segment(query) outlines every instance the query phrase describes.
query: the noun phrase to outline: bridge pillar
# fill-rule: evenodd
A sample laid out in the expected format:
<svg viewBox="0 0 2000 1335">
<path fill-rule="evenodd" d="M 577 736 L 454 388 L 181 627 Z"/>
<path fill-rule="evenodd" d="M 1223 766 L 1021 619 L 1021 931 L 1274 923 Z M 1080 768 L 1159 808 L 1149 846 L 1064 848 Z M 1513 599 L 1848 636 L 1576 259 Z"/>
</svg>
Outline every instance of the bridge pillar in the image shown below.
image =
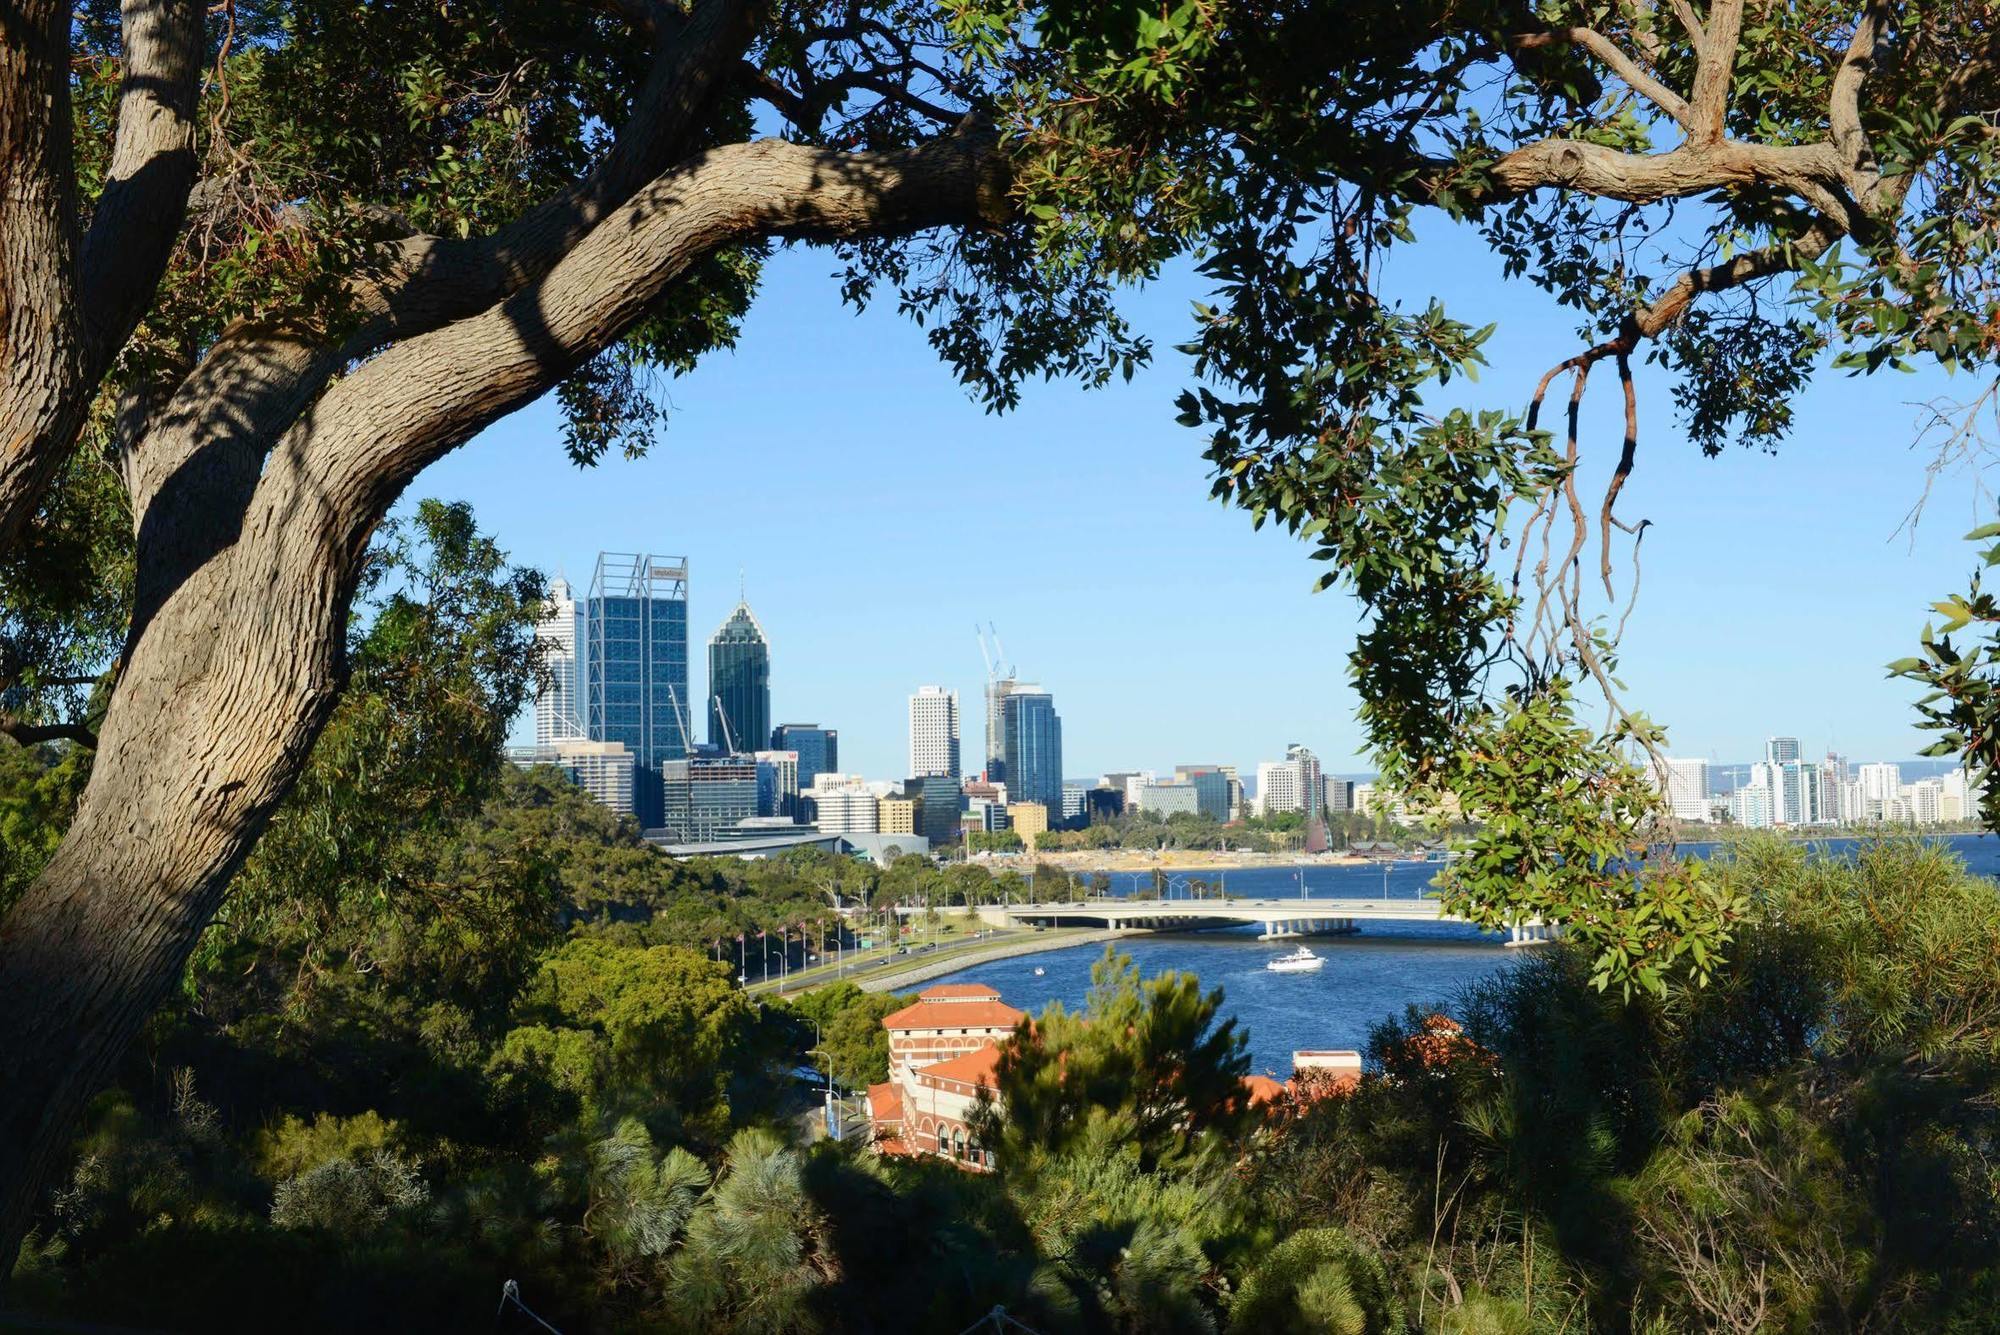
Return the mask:
<svg viewBox="0 0 2000 1335">
<path fill-rule="evenodd" d="M 1545 944 L 1557 939 L 1558 929 L 1555 925 L 1535 921 L 1526 923 L 1517 923 L 1510 927 L 1509 938 L 1504 944 L 1509 947 L 1525 946 Z"/>
</svg>

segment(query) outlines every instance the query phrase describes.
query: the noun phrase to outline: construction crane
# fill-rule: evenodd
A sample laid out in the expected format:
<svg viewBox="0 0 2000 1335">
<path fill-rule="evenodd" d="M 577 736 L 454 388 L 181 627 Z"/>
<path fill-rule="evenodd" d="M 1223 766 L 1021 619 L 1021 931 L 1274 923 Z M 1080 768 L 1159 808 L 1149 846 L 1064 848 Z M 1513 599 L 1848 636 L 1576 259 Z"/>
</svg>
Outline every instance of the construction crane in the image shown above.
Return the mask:
<svg viewBox="0 0 2000 1335">
<path fill-rule="evenodd" d="M 690 757 L 695 753 L 688 733 L 688 721 L 685 709 L 679 699 L 674 687 L 668 683 L 667 690 L 674 718 L 682 737 L 684 756 Z"/>
<path fill-rule="evenodd" d="M 711 698 L 724 734 L 724 738 L 729 754 L 733 756 L 737 753 L 726 710 L 718 694 L 713 694 Z"/>
</svg>

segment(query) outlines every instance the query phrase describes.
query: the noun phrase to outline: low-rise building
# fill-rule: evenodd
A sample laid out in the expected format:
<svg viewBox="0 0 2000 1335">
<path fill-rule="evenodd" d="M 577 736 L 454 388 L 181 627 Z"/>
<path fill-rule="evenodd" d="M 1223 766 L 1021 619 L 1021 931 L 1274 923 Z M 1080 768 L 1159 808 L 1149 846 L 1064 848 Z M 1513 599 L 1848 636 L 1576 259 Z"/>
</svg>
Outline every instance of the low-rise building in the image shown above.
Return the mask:
<svg viewBox="0 0 2000 1335">
<path fill-rule="evenodd" d="M 1003 1003 L 997 990 L 978 984 L 944 984 L 921 991 L 917 1002 L 883 1019 L 889 1038 L 890 1079 L 866 1090 L 874 1148 L 884 1154 L 937 1155 L 975 1172 L 992 1169 L 991 1151 L 979 1143 L 973 1121 L 982 1101 L 997 1101 L 1000 1046 L 1016 1034 L 1025 1014 Z M 1260 1074 L 1244 1078 L 1244 1092 L 1253 1107 L 1268 1104 L 1290 1092 L 1309 1098 L 1344 1092 L 1361 1079 L 1361 1054 L 1352 1051 L 1306 1050 L 1294 1053 L 1294 1078 L 1284 1083 Z"/>
<path fill-rule="evenodd" d="M 1009 825 L 1020 837 L 1030 851 L 1034 850 L 1036 838 L 1049 830 L 1048 808 L 1040 802 L 1016 802 L 1008 805 L 1006 809 Z"/>
<path fill-rule="evenodd" d="M 884 797 L 877 800 L 877 832 L 885 834 L 907 834 L 916 832 L 917 801 L 907 798 Z"/>
</svg>

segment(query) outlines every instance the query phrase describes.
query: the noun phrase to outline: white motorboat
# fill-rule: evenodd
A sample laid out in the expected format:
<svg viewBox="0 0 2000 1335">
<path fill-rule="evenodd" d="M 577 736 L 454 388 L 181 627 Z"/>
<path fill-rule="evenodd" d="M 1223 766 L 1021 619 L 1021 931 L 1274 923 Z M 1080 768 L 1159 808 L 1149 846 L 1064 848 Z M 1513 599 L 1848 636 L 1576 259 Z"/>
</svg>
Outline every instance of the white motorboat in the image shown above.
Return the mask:
<svg viewBox="0 0 2000 1335">
<path fill-rule="evenodd" d="M 1266 966 L 1267 970 L 1275 972 L 1304 972 L 1315 971 L 1321 968 L 1325 961 L 1305 946 L 1300 946 L 1291 953 L 1268 962 Z"/>
<path fill-rule="evenodd" d="M 1041 977 L 1045 975 L 1045 968 L 1038 966 L 1033 969 L 1034 976 Z"/>
</svg>

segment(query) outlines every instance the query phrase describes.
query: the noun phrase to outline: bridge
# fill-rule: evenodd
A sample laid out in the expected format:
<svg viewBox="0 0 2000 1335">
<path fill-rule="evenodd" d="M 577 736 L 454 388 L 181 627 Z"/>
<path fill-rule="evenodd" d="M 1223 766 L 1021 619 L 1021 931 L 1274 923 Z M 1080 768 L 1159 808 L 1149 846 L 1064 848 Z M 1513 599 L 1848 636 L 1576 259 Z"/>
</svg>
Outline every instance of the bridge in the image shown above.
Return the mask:
<svg viewBox="0 0 2000 1335">
<path fill-rule="evenodd" d="M 1307 898 L 1219 899 L 1214 898 L 1140 899 L 1102 897 L 1076 901 L 982 906 L 976 910 L 984 921 L 996 926 L 1096 926 L 1128 930 L 1195 931 L 1254 924 L 1261 928 L 1259 939 L 1269 940 L 1311 936 L 1357 935 L 1365 922 L 1465 922 L 1462 917 L 1446 914 L 1438 900 L 1426 898 Z M 1507 945 L 1530 945 L 1556 939 L 1555 925 L 1532 921 L 1510 927 Z M 905 907 L 904 915 L 924 911 Z"/>
</svg>

